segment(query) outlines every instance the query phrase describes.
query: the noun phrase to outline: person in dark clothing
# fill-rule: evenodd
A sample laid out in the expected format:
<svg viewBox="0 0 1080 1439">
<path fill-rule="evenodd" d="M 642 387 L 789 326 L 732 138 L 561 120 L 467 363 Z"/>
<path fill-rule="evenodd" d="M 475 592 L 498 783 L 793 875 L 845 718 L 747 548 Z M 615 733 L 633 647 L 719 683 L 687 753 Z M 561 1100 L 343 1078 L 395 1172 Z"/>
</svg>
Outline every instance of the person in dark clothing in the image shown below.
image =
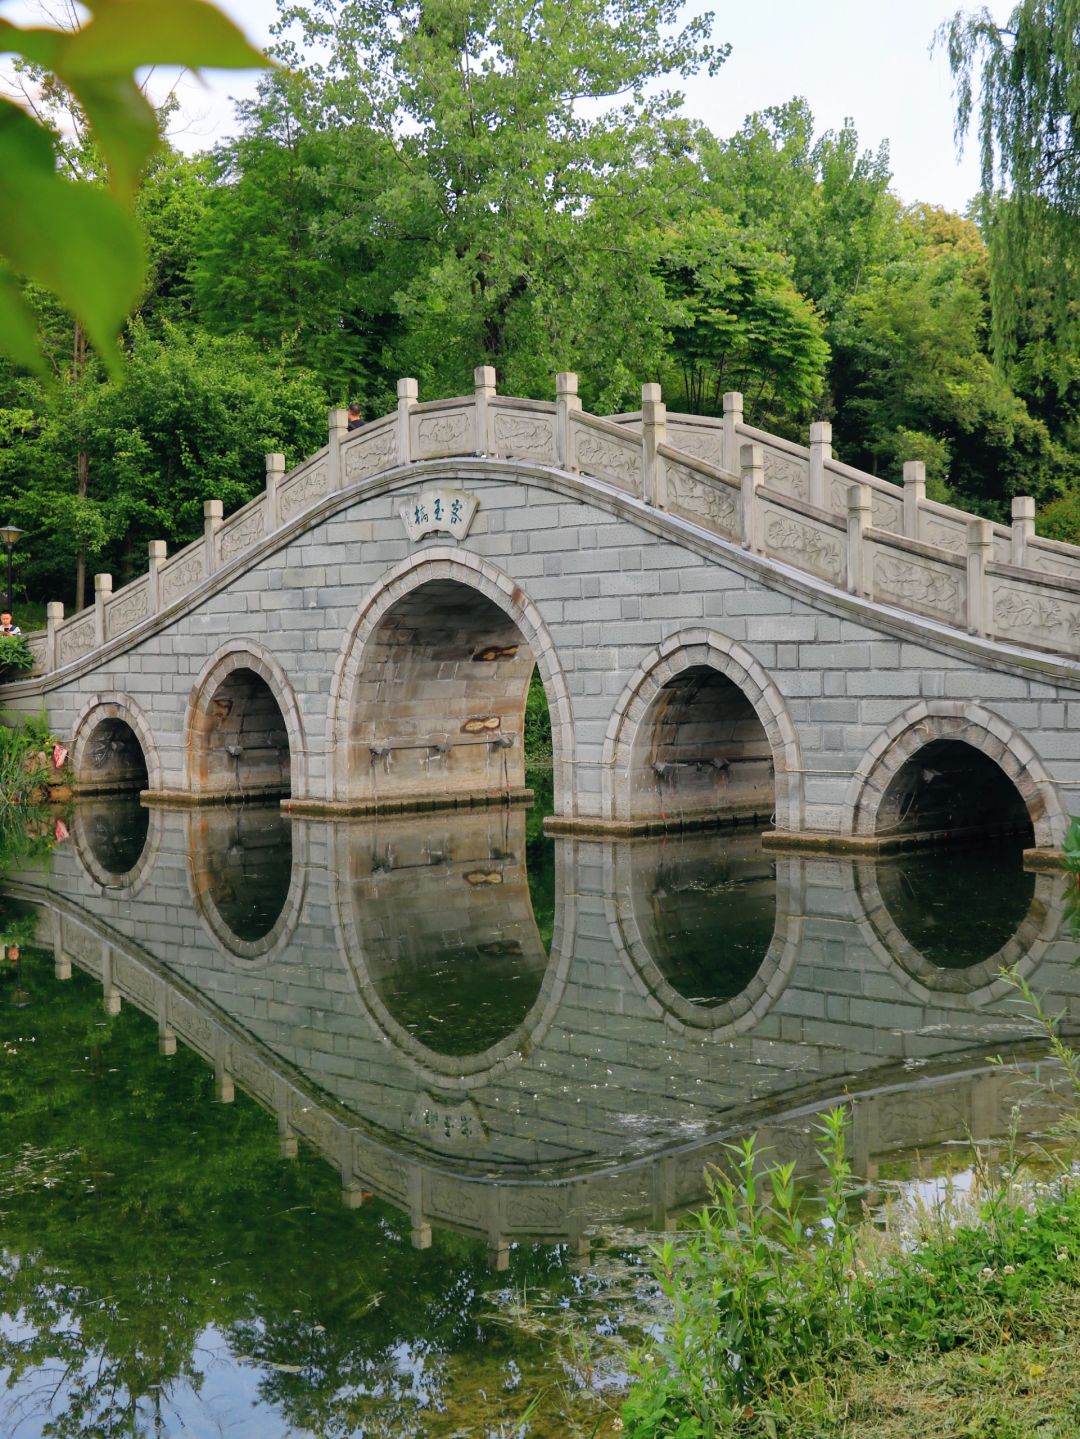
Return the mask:
<svg viewBox="0 0 1080 1439">
<path fill-rule="evenodd" d="M 348 415 L 347 430 L 350 432 L 362 426 L 364 422 L 361 409 L 358 403 L 354 402 L 348 406 Z"/>
</svg>

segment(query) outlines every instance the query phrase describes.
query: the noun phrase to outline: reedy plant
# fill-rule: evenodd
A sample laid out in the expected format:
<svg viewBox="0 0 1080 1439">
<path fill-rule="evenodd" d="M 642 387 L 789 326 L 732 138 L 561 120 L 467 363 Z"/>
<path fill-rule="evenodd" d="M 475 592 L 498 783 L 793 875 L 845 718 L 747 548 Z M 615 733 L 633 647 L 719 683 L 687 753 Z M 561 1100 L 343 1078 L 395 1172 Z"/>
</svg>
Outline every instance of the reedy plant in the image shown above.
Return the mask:
<svg viewBox="0 0 1080 1439">
<path fill-rule="evenodd" d="M 839 1356 L 857 1333 L 858 1313 L 851 1294 L 860 1283 L 856 1257 L 857 1223 L 851 1211 L 856 1192 L 847 1155 L 848 1110 L 839 1106 L 823 1116 L 817 1148 L 828 1178 L 818 1197 L 810 1198 L 796 1188 L 793 1162 L 767 1164 L 754 1136 L 729 1147 L 732 1162 L 728 1171 L 711 1166 L 706 1175 L 711 1202 L 695 1216 L 691 1237 L 680 1242 L 668 1240 L 655 1248 L 656 1273 L 673 1312 L 654 1354 L 640 1353 L 632 1366 L 638 1381 L 623 1410 L 626 1433 L 634 1439 L 667 1435 L 696 1439 L 732 1432 L 784 1384 L 810 1376 L 825 1360 Z"/>
</svg>

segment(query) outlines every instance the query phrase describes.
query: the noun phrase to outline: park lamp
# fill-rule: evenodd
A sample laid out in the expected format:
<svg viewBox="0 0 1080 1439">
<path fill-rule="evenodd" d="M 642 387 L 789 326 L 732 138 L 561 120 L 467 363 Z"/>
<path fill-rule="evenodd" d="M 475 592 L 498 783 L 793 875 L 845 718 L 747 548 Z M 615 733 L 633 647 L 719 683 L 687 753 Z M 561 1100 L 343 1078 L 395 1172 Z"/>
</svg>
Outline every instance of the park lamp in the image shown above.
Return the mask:
<svg viewBox="0 0 1080 1439">
<path fill-rule="evenodd" d="M 0 528 L 0 539 L 6 548 L 7 556 L 7 588 L 6 609 L 9 613 L 13 611 L 13 549 L 23 533 L 21 529 L 13 525 L 9 524 Z"/>
</svg>

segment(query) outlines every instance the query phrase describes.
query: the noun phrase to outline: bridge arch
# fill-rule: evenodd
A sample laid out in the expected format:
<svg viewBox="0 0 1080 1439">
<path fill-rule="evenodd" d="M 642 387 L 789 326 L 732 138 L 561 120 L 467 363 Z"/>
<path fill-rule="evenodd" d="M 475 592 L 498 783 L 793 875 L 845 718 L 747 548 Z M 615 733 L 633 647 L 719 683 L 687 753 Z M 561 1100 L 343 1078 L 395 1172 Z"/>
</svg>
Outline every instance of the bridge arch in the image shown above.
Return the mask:
<svg viewBox="0 0 1080 1439">
<path fill-rule="evenodd" d="M 525 702 L 534 665 L 539 669 L 551 717 L 555 813 L 566 816 L 574 812 L 574 734 L 569 688 L 551 635 L 538 610 L 517 584 L 495 566 L 466 551 L 438 545 L 415 554 L 391 569 L 365 599 L 346 637 L 333 676 L 327 723 L 328 801 L 376 806 L 382 800 L 401 795 L 419 800 L 460 790 L 463 797 L 524 782 L 523 741 Z M 485 756 L 499 752 L 499 783 L 484 782 L 479 762 L 466 763 L 474 743 Z M 439 651 L 451 627 L 457 635 L 452 648 Z M 457 765 L 463 777 L 452 789 L 450 764 Z"/>
<path fill-rule="evenodd" d="M 268 648 L 249 639 L 230 641 L 206 663 L 190 693 L 185 724 L 188 791 L 211 799 L 235 793 L 302 796 L 306 791 L 306 745 L 301 712 L 287 674 Z"/>
<path fill-rule="evenodd" d="M 845 809 L 844 832 L 869 838 L 882 834 L 888 825 L 897 833 L 897 807 L 901 790 L 917 761 L 925 758 L 932 774 L 936 773 L 932 760 L 948 764 L 950 759 L 974 750 L 977 756 L 975 774 L 992 788 L 1002 807 L 1002 824 L 1010 825 L 1012 797 L 1002 786 L 1008 781 L 1015 796 L 1015 812 L 1025 814 L 1038 848 L 1053 848 L 1061 844 L 1068 822 L 1047 771 L 1033 747 L 1013 726 L 976 703 L 945 701 L 920 701 L 894 720 L 869 747 L 849 784 Z"/>
<path fill-rule="evenodd" d="M 94 695 L 80 711 L 72 731 L 71 762 L 76 788 L 84 793 L 160 788 L 162 769 L 159 752 L 150 726 L 138 704 L 128 695 L 118 692 L 107 692 Z"/>
<path fill-rule="evenodd" d="M 694 629 L 676 633 L 646 655 L 621 695 L 608 725 L 603 754 L 603 818 L 619 823 L 658 819 L 657 785 L 682 766 L 710 782 L 696 784 L 688 798 L 695 813 L 723 817 L 722 793 L 736 814 L 742 806 L 742 790 L 750 806 L 760 805 L 765 777 L 763 769 L 771 764 L 773 794 L 764 802 L 778 829 L 799 829 L 802 815 L 802 770 L 798 737 L 782 693 L 750 652 L 740 644 L 714 632 Z M 729 783 L 733 760 L 757 767 L 751 784 Z"/>
</svg>

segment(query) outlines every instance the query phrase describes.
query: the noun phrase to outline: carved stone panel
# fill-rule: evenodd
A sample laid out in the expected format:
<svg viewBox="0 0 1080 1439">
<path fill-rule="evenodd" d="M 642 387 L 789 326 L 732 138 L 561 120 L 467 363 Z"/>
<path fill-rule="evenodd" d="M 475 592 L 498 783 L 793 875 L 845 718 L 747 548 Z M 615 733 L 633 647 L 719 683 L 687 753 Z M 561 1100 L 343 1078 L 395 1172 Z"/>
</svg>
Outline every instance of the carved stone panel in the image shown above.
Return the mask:
<svg viewBox="0 0 1080 1439">
<path fill-rule="evenodd" d="M 1080 602 L 1048 595 L 1009 584 L 995 585 L 993 596 L 994 631 L 1004 637 L 1028 640 L 1037 646 L 1076 654 L 1080 649 Z"/>
<path fill-rule="evenodd" d="M 889 496 L 877 491 L 872 491 L 872 503 L 871 516 L 873 525 L 877 528 L 894 533 L 903 533 L 903 503 L 901 498 Z"/>
<path fill-rule="evenodd" d="M 239 522 L 230 525 L 222 530 L 219 540 L 219 552 L 223 563 L 248 550 L 265 533 L 265 506 L 261 503 Z"/>
<path fill-rule="evenodd" d="M 410 541 L 415 541 L 431 533 L 446 532 L 460 541 L 466 537 L 479 504 L 478 497 L 459 490 L 438 488 L 426 491 L 406 501 L 398 510 Z"/>
<path fill-rule="evenodd" d="M 738 503 L 734 491 L 730 493 L 684 466 L 667 462 L 668 507 L 729 537 L 737 538 L 739 533 L 739 518 Z"/>
<path fill-rule="evenodd" d="M 418 1095 L 406 1127 L 424 1141 L 445 1149 L 463 1149 L 487 1143 L 489 1136 L 475 1103 L 469 1098 L 458 1101 L 440 1100 L 427 1093 Z"/>
<path fill-rule="evenodd" d="M 58 632 L 58 650 L 59 664 L 62 666 L 75 660 L 90 652 L 95 647 L 95 621 L 93 613 L 84 618 L 63 626 Z"/>
<path fill-rule="evenodd" d="M 797 456 L 766 448 L 763 461 L 764 481 L 768 487 L 797 498 L 806 499 L 808 495 L 809 475 L 809 462 Z"/>
<path fill-rule="evenodd" d="M 629 492 L 639 493 L 641 478 L 641 451 L 639 442 L 626 443 L 590 430 L 582 425 L 575 425 L 575 454 L 578 470 L 608 481 Z"/>
<path fill-rule="evenodd" d="M 393 467 L 397 459 L 397 436 L 395 427 L 388 425 L 378 432 L 355 441 L 344 449 L 344 469 L 346 482 L 356 482 Z"/>
<path fill-rule="evenodd" d="M 496 452 L 501 455 L 531 459 L 543 462 L 553 462 L 555 451 L 554 427 L 552 418 L 544 416 L 525 415 L 496 411 L 493 420 L 493 439 Z"/>
<path fill-rule="evenodd" d="M 146 1013 L 155 1010 L 158 982 L 153 974 L 137 962 L 125 956 L 114 953 L 112 972 L 112 977 L 115 984 L 132 998 Z"/>
<path fill-rule="evenodd" d="M 921 537 L 925 542 L 955 554 L 963 553 L 966 545 L 966 533 L 962 525 L 945 519 L 924 520 Z"/>
<path fill-rule="evenodd" d="M 298 476 L 279 492 L 278 503 L 278 511 L 281 522 L 286 523 L 325 497 L 328 491 L 328 466 L 324 463 L 318 465 Z"/>
<path fill-rule="evenodd" d="M 448 455 L 468 453 L 471 447 L 472 409 L 413 416 L 414 431 L 413 458 L 434 458 Z"/>
<path fill-rule="evenodd" d="M 907 555 L 900 556 L 877 553 L 873 569 L 873 591 L 875 599 L 955 624 L 960 623 L 963 615 L 964 600 L 961 576 L 941 567 L 915 559 Z"/>
<path fill-rule="evenodd" d="M 766 552 L 788 563 L 837 584 L 841 582 L 843 571 L 843 557 L 840 539 L 814 524 L 767 508 L 765 512 L 764 536 Z"/>
<path fill-rule="evenodd" d="M 361 1134 L 354 1131 L 352 1137 L 352 1167 L 354 1172 L 368 1181 L 372 1187 L 384 1194 L 404 1199 L 409 1190 L 409 1171 L 407 1165 L 390 1152 L 373 1145 Z"/>
<path fill-rule="evenodd" d="M 717 467 L 722 467 L 722 432 L 718 430 L 711 431 L 697 427 L 685 427 L 669 424 L 667 430 L 667 437 L 669 445 Z"/>
<path fill-rule="evenodd" d="M 163 605 L 168 605 L 188 592 L 205 577 L 205 567 L 203 547 L 200 543 L 191 554 L 178 556 L 161 574 L 161 593 Z"/>
<path fill-rule="evenodd" d="M 261 1100 L 272 1108 L 274 1091 L 273 1078 L 267 1066 L 256 1056 L 235 1043 L 231 1060 L 234 1078 L 248 1093 Z"/>
<path fill-rule="evenodd" d="M 452 1177 L 433 1176 L 427 1187 L 427 1209 L 431 1216 L 475 1230 L 486 1228 L 488 1200 L 492 1192 L 485 1185 L 471 1184 Z"/>
<path fill-rule="evenodd" d="M 107 607 L 107 633 L 110 638 L 125 632 L 147 616 L 149 611 L 149 587 L 148 580 L 144 580 L 112 600 Z"/>
</svg>

